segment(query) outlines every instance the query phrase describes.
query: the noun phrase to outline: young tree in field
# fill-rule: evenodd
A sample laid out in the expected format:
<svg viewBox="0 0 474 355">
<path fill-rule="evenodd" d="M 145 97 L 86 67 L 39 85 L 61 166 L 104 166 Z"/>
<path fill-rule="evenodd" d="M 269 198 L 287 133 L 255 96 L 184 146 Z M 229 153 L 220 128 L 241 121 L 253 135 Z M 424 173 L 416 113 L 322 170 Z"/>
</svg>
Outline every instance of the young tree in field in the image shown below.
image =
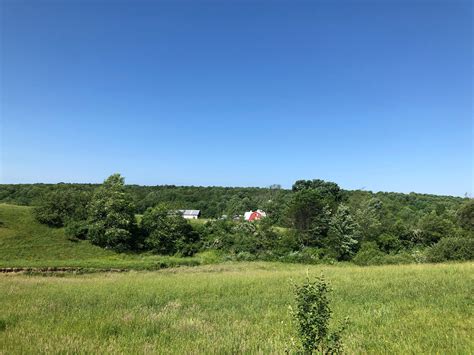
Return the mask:
<svg viewBox="0 0 474 355">
<path fill-rule="evenodd" d="M 359 235 L 359 226 L 354 221 L 347 206 L 340 204 L 336 212 L 331 218 L 331 219 L 328 237 L 328 245 L 336 255 L 337 260 L 350 260 L 357 250 Z"/>
<path fill-rule="evenodd" d="M 304 354 L 338 354 L 343 352 L 342 334 L 347 323 L 347 319 L 339 329 L 331 331 L 330 324 L 332 313 L 328 296 L 330 288 L 323 276 L 312 281 L 308 277 L 302 285 L 295 285 L 295 309 L 292 309 L 293 316 L 297 324 L 297 329 L 302 348 Z"/>
<path fill-rule="evenodd" d="M 103 184 L 95 192 L 90 205 L 88 222 L 89 226 L 88 237 L 93 244 L 119 251 L 130 249 L 134 243 L 134 235 L 136 232 L 135 213 L 133 204 L 130 196 L 126 193 L 124 185 L 124 178 L 119 174 L 114 174 L 105 180 Z"/>
<path fill-rule="evenodd" d="M 156 207 L 147 209 L 143 216 L 141 223 L 142 228 L 145 234 L 145 246 L 152 251 L 159 254 L 172 254 L 179 253 L 185 256 L 190 256 L 198 250 L 199 234 L 195 232 L 190 224 L 181 215 L 170 212 L 163 204 Z"/>
</svg>

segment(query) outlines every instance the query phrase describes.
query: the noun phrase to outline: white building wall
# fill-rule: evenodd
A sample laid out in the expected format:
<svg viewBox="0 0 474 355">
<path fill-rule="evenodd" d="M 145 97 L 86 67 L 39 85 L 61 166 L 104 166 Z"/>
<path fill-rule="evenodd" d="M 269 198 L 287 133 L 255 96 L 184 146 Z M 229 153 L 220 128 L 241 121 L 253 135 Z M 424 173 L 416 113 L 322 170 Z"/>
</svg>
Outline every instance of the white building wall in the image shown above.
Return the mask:
<svg viewBox="0 0 474 355">
<path fill-rule="evenodd" d="M 196 216 L 183 215 L 183 218 L 188 219 L 198 219 L 198 217 Z"/>
</svg>

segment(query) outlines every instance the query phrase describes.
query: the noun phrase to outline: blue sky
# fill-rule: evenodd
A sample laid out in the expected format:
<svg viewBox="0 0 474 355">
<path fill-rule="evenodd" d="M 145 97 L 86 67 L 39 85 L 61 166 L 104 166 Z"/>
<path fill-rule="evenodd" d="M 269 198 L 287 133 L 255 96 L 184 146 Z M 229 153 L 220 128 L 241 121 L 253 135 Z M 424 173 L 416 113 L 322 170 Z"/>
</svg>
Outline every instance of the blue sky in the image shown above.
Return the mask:
<svg viewBox="0 0 474 355">
<path fill-rule="evenodd" d="M 115 171 L 124 174 L 128 183 L 193 185 L 266 186 L 276 183 L 289 187 L 297 179 L 320 178 L 337 182 L 342 188 L 461 195 L 473 192 L 472 2 L 468 1 L 206 1 L 41 1 L 1 1 L 1 183 L 50 182 L 99 182 Z"/>
</svg>

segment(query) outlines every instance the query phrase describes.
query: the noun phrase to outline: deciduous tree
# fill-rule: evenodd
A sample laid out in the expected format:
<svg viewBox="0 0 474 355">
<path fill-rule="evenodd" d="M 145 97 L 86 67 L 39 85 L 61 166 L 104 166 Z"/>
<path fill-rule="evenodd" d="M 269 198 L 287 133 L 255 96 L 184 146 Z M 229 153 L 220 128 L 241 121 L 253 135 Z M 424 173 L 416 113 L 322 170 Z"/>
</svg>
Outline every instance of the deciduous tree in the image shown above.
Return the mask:
<svg viewBox="0 0 474 355">
<path fill-rule="evenodd" d="M 124 185 L 124 178 L 119 174 L 114 174 L 105 180 L 103 184 L 95 192 L 90 205 L 88 222 L 89 226 L 88 237 L 92 243 L 104 247 L 120 251 L 126 250 L 133 247 L 137 229 L 136 228 L 134 207 L 130 196 L 126 191 Z"/>
</svg>

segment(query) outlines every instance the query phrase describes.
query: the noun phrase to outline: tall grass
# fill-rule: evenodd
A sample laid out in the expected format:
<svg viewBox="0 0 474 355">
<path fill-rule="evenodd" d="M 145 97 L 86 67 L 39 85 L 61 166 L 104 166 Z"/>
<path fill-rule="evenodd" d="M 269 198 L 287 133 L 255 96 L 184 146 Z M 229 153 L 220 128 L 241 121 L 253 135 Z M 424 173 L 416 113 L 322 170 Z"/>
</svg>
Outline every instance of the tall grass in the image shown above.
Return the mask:
<svg viewBox="0 0 474 355">
<path fill-rule="evenodd" d="M 106 273 L 58 277 L 45 277 L 21 275 L 0 275 L 0 353 L 10 354 L 29 353 L 86 353 L 229 353 L 237 352 L 256 353 L 283 353 L 295 335 L 287 305 L 294 301 L 290 281 L 299 282 L 309 273 L 318 276 L 322 270 L 334 289 L 331 302 L 334 313 L 334 322 L 341 322 L 341 317 L 349 315 L 351 320 L 344 337 L 344 343 L 348 353 L 421 353 L 463 354 L 474 353 L 472 304 L 474 265 L 470 263 L 450 264 L 364 267 L 347 266 L 308 266 L 271 263 L 238 263 L 213 265 L 148 272 Z"/>
</svg>

